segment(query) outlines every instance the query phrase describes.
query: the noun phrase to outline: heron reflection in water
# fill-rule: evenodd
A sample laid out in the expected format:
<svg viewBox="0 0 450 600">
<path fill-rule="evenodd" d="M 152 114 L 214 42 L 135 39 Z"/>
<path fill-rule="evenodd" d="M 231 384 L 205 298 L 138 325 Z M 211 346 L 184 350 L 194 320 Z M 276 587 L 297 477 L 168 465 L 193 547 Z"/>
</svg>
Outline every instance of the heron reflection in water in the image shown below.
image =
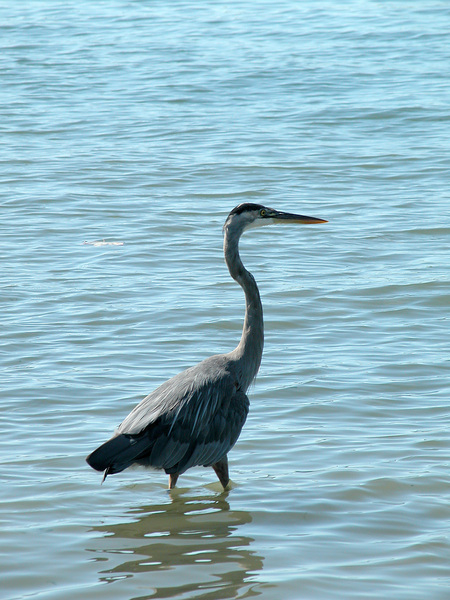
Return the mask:
<svg viewBox="0 0 450 600">
<path fill-rule="evenodd" d="M 142 400 L 123 421 L 111 439 L 102 445 L 87 457 L 88 464 L 97 471 L 104 471 L 104 480 L 107 475 L 121 472 L 133 464 L 137 464 L 164 470 L 169 476 L 169 489 L 174 488 L 180 474 L 195 466 L 212 466 L 224 489 L 229 483 L 228 462 L 227 455 L 238 439 L 249 410 L 249 402 L 246 392 L 258 372 L 262 356 L 264 335 L 262 306 L 258 288 L 254 278 L 245 268 L 240 258 L 238 246 L 241 235 L 247 229 L 276 223 L 287 224 L 313 224 L 327 222 L 322 219 L 283 212 L 252 203 L 245 203 L 233 208 L 224 224 L 224 256 L 231 276 L 244 289 L 246 305 L 242 336 L 238 345 L 232 352 L 213 356 L 171 378 Z"/>
<path fill-rule="evenodd" d="M 90 539 L 88 551 L 96 558 L 99 581 L 106 583 L 118 582 L 126 578 L 124 598 L 137 597 L 142 599 L 195 598 L 235 598 L 252 597 L 259 594 L 251 590 L 264 584 L 263 565 L 264 558 L 255 547 L 255 539 L 249 535 L 249 525 L 252 521 L 252 514 L 244 510 L 231 509 L 227 497 L 227 492 L 202 496 L 190 495 L 178 489 L 172 492 L 170 501 L 154 502 L 150 505 L 133 507 L 125 512 L 118 522 L 101 523 L 92 527 L 92 531 L 101 534 Z M 152 594 L 143 595 L 143 591 L 151 586 Z"/>
</svg>

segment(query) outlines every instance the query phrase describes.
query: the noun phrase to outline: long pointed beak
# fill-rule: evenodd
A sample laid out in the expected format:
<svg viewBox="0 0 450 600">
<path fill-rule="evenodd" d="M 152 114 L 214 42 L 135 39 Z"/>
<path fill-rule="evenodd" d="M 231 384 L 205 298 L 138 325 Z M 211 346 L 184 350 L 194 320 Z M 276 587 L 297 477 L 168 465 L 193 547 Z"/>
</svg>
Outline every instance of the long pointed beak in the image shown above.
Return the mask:
<svg viewBox="0 0 450 600">
<path fill-rule="evenodd" d="M 307 216 L 289 213 L 284 212 L 280 211 L 275 211 L 275 215 L 271 215 L 275 222 L 285 223 L 312 224 L 327 223 L 328 221 L 323 219 Z"/>
</svg>

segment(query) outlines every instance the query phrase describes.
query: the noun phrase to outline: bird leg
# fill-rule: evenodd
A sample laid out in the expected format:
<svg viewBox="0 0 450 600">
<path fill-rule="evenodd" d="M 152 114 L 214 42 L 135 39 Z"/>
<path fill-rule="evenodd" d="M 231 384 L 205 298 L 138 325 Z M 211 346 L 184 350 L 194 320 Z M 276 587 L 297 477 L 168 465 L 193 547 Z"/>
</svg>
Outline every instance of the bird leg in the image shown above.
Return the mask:
<svg viewBox="0 0 450 600">
<path fill-rule="evenodd" d="M 212 466 L 222 485 L 225 490 L 226 488 L 230 480 L 229 481 L 228 462 L 226 454 L 221 460 L 214 464 Z"/>
<path fill-rule="evenodd" d="M 174 474 L 169 474 L 169 489 L 171 489 L 175 488 L 179 475 L 179 473 L 172 473 Z"/>
</svg>

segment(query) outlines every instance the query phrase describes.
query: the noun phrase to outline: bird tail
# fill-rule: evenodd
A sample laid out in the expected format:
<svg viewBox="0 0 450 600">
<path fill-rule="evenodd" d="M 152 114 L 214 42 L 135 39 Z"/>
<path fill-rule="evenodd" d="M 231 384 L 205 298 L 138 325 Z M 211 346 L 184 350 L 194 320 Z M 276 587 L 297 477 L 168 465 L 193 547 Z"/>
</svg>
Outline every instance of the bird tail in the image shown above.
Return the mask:
<svg viewBox="0 0 450 600">
<path fill-rule="evenodd" d="M 146 436 L 142 437 L 138 437 L 125 434 L 121 434 L 107 441 L 89 455 L 86 459 L 87 463 L 94 469 L 101 472 L 105 471 L 104 480 L 108 474 L 119 473 L 134 463 L 139 456 L 149 448 L 149 440 Z"/>
</svg>

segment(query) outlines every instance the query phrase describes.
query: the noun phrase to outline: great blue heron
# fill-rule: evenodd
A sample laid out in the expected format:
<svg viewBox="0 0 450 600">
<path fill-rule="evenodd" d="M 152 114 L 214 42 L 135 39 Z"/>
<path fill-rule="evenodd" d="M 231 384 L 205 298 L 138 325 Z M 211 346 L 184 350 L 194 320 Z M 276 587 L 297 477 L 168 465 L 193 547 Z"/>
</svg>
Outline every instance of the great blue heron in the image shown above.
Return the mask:
<svg viewBox="0 0 450 600">
<path fill-rule="evenodd" d="M 142 400 L 123 421 L 112 438 L 89 455 L 86 460 L 91 467 L 99 471 L 104 471 L 104 480 L 107 475 L 121 472 L 133 463 L 164 470 L 169 476 L 169 489 L 174 488 L 179 476 L 192 466 L 212 466 L 225 489 L 229 482 L 227 454 L 237 441 L 249 411 L 249 402 L 246 392 L 259 370 L 263 349 L 263 312 L 258 288 L 254 278 L 244 267 L 239 254 L 238 245 L 240 238 L 245 229 L 277 223 L 297 223 L 310 224 L 328 222 L 322 219 L 282 212 L 253 203 L 245 203 L 233 208 L 224 224 L 224 255 L 231 277 L 241 285 L 245 294 L 246 307 L 242 336 L 237 348 L 228 353 L 213 356 L 171 378 Z"/>
</svg>

